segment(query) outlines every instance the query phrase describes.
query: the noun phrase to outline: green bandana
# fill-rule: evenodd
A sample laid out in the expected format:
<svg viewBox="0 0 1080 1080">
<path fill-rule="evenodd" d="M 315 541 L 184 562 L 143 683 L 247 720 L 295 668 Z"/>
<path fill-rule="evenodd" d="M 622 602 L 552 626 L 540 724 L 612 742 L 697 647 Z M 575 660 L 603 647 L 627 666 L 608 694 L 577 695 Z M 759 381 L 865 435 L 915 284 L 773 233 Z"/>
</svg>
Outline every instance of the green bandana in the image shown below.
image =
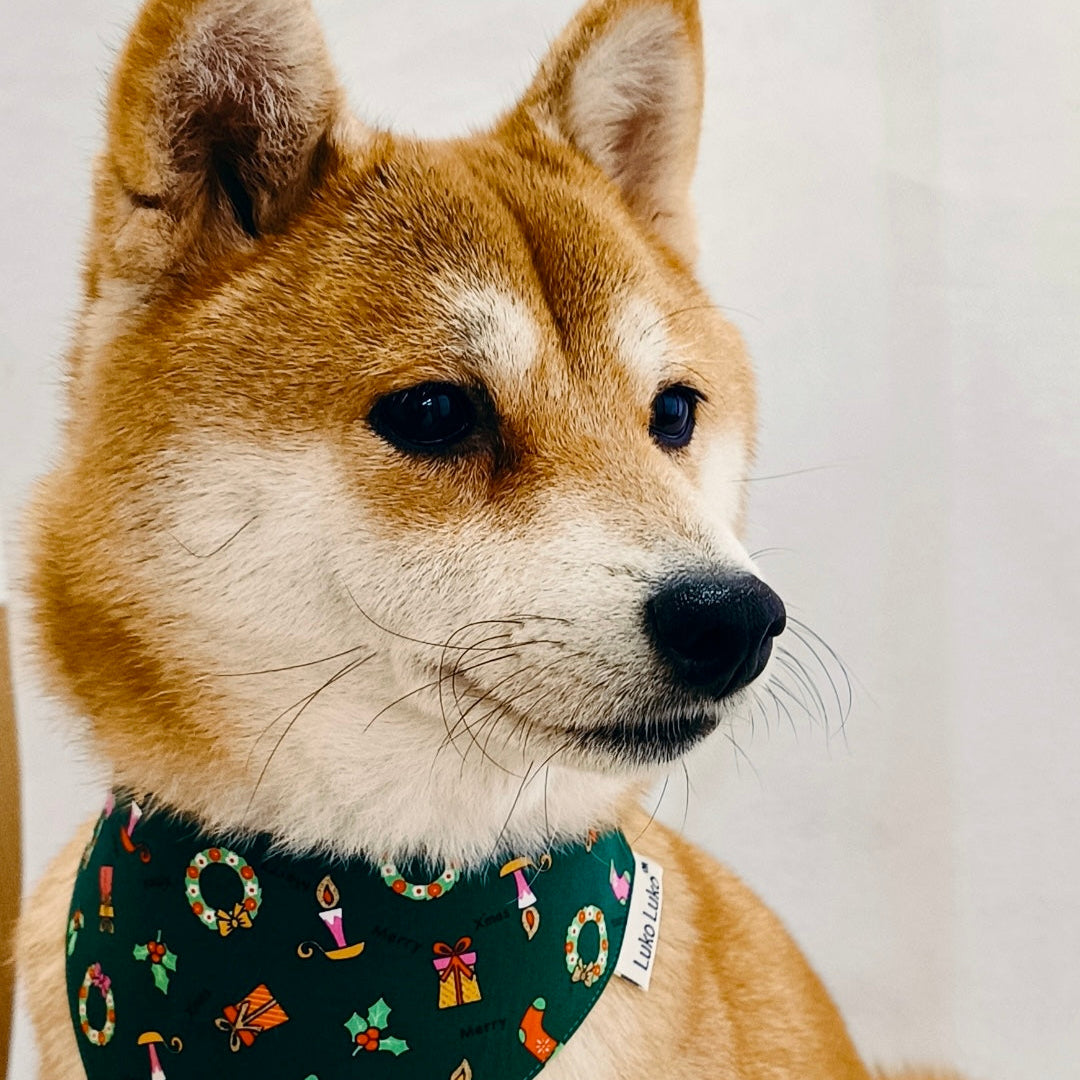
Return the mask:
<svg viewBox="0 0 1080 1080">
<path fill-rule="evenodd" d="M 633 855 L 621 832 L 597 836 L 534 860 L 519 858 L 470 875 L 449 867 L 433 877 L 404 866 L 275 854 L 269 836 L 231 844 L 165 812 L 142 814 L 135 802 L 110 800 L 82 860 L 75 886 L 67 938 L 67 995 L 88 1080 L 206 1080 L 343 1080 L 354 1077 L 394 1080 L 523 1080 L 534 1075 L 583 1022 L 613 973 L 626 927 Z"/>
</svg>

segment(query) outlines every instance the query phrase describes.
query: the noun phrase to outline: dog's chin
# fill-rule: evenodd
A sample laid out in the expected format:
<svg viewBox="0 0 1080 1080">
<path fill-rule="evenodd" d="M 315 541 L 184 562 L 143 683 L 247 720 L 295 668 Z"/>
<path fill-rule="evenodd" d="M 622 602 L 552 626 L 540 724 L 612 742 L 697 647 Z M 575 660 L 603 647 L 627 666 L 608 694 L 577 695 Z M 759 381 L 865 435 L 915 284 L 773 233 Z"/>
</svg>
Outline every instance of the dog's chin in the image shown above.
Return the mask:
<svg viewBox="0 0 1080 1080">
<path fill-rule="evenodd" d="M 595 726 L 569 728 L 565 733 L 572 739 L 571 748 L 585 758 L 592 767 L 599 765 L 613 771 L 625 769 L 634 770 L 667 764 L 686 754 L 717 728 L 721 719 L 717 710 L 698 710 L 661 717 L 622 717 Z"/>
</svg>

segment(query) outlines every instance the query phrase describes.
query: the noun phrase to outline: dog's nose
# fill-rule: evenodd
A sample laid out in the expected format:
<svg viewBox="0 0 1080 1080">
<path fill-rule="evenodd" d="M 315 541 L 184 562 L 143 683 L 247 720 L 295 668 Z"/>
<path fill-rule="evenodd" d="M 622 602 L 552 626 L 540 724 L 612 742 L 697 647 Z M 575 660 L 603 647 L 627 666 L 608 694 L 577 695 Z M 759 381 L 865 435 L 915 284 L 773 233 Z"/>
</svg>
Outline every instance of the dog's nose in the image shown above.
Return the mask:
<svg viewBox="0 0 1080 1080">
<path fill-rule="evenodd" d="M 746 572 L 718 576 L 680 577 L 664 584 L 647 602 L 645 616 L 647 629 L 655 648 L 682 686 L 719 698 L 745 686 L 759 676 L 769 659 L 773 638 L 783 632 L 787 617 L 782 600 L 760 579 Z"/>
</svg>

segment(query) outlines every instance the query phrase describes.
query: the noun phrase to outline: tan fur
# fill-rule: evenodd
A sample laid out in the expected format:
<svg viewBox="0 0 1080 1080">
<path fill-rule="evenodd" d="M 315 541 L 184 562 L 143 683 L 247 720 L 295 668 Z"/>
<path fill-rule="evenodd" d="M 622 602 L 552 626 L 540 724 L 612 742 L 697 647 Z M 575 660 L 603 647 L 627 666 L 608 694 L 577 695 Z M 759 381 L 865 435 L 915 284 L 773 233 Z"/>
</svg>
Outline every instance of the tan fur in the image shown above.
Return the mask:
<svg viewBox="0 0 1080 1080">
<path fill-rule="evenodd" d="M 601 0 L 589 4 L 559 39 L 521 103 L 485 134 L 427 144 L 372 131 L 348 115 L 308 5 L 300 0 L 151 0 L 140 15 L 112 82 L 106 147 L 97 165 L 84 312 L 72 355 L 71 403 L 63 461 L 42 485 L 32 512 L 33 581 L 40 645 L 55 689 L 86 722 L 86 736 L 123 785 L 154 794 L 222 830 L 271 829 L 284 843 L 347 854 L 416 848 L 468 863 L 502 839 L 528 844 L 616 821 L 666 868 L 665 933 L 649 995 L 615 980 L 588 1022 L 544 1073 L 560 1080 L 638 1075 L 717 1078 L 867 1078 L 829 997 L 775 917 L 729 873 L 663 827 L 647 824 L 627 796 L 642 777 L 560 753 L 562 724 L 600 719 L 649 687 L 652 661 L 633 630 L 643 582 L 684 565 L 752 566 L 738 538 L 754 434 L 754 386 L 740 338 L 709 303 L 689 268 L 695 246 L 688 190 L 697 145 L 703 74 L 699 17 L 694 0 Z M 432 463 L 398 454 L 364 423 L 379 396 L 427 380 L 484 382 L 499 413 L 499 440 L 474 454 Z M 42 1049 L 41 1080 L 71 1080 L 81 1074 L 70 1026 L 55 1006 L 63 977 L 63 930 L 80 837 L 52 865 L 21 928 L 21 964 Z M 675 382 L 703 392 L 695 441 L 676 455 L 659 450 L 647 434 L 652 396 Z M 510 668 L 455 669 L 448 685 L 457 715 L 445 731 L 445 662 L 428 642 L 475 656 L 495 636 Z M 444 766 L 472 781 L 460 805 L 436 804 L 430 792 Z M 328 680 L 340 655 L 366 656 L 350 679 Z M 332 765 L 334 755 L 364 764 L 363 775 Z"/>
</svg>

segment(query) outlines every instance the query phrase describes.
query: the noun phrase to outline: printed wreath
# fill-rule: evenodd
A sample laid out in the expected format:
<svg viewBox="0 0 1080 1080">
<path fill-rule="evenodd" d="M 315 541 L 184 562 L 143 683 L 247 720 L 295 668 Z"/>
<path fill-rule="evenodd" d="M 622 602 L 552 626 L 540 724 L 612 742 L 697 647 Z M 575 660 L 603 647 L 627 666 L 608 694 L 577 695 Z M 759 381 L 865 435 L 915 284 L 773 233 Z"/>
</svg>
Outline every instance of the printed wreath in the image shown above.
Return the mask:
<svg viewBox="0 0 1080 1080">
<path fill-rule="evenodd" d="M 217 930 L 224 938 L 234 930 L 250 928 L 261 907 L 262 895 L 259 880 L 254 870 L 244 858 L 229 849 L 221 847 L 211 847 L 200 852 L 191 861 L 186 872 L 186 895 L 192 911 L 210 931 Z M 201 890 L 201 874 L 206 867 L 213 864 L 225 865 L 235 871 L 243 887 L 243 900 L 230 911 L 215 909 L 205 903 Z"/>
<path fill-rule="evenodd" d="M 417 901 L 437 899 L 451 890 L 460 877 L 460 871 L 454 867 L 449 867 L 437 878 L 427 884 L 418 884 L 410 882 L 403 878 L 394 863 L 385 863 L 380 868 L 380 874 L 385 884 L 398 894 Z"/>
<path fill-rule="evenodd" d="M 609 945 L 605 918 L 602 911 L 594 905 L 589 905 L 579 910 L 568 926 L 566 937 L 566 961 L 567 969 L 574 982 L 582 981 L 588 988 L 602 976 L 607 967 Z M 595 922 L 599 932 L 599 941 L 598 952 L 595 960 L 587 964 L 582 961 L 578 949 L 578 940 L 582 929 L 591 922 Z"/>
<path fill-rule="evenodd" d="M 91 1043 L 98 1046 L 104 1046 L 110 1042 L 115 1032 L 116 1018 L 114 996 L 111 986 L 111 980 L 103 974 L 100 964 L 92 964 L 87 969 L 78 994 L 78 1015 L 82 1032 Z M 89 1021 L 87 1006 L 89 992 L 92 986 L 97 986 L 105 1002 L 105 1023 L 101 1029 L 93 1028 Z"/>
</svg>

